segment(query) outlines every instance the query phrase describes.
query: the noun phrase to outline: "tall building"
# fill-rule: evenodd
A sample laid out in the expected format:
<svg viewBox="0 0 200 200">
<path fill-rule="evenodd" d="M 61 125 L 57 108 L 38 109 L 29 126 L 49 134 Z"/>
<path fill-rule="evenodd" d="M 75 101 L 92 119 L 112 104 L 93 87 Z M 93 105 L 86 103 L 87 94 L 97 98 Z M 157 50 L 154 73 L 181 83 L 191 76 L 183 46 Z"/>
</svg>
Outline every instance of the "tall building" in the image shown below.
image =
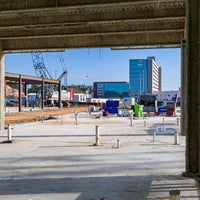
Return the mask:
<svg viewBox="0 0 200 200">
<path fill-rule="evenodd" d="M 94 98 L 121 98 L 128 97 L 129 95 L 129 84 L 126 82 L 94 82 L 93 86 L 94 90 Z"/>
<path fill-rule="evenodd" d="M 161 73 L 161 67 L 158 67 L 158 66 L 155 61 L 155 57 L 149 57 L 146 59 L 133 59 L 129 60 L 129 87 L 130 95 L 152 94 L 161 91 L 161 84 L 162 80 Z"/>
</svg>

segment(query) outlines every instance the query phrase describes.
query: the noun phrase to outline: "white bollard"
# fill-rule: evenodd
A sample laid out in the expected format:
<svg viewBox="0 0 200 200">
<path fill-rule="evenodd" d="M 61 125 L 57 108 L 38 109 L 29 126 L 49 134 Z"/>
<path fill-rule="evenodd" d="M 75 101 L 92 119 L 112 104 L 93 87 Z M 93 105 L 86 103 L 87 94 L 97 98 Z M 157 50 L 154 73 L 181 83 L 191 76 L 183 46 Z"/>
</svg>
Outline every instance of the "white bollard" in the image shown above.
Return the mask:
<svg viewBox="0 0 200 200">
<path fill-rule="evenodd" d="M 146 119 L 144 122 L 144 127 L 146 127 L 147 123 Z"/>
<path fill-rule="evenodd" d="M 12 141 L 11 129 L 11 125 L 9 123 L 8 128 L 8 141 Z"/>
<path fill-rule="evenodd" d="M 153 143 L 155 143 L 156 139 L 156 131 L 154 131 L 153 134 Z"/>
<path fill-rule="evenodd" d="M 75 114 L 76 125 L 78 125 L 78 113 L 76 111 Z"/>
<path fill-rule="evenodd" d="M 95 146 L 99 146 L 99 127 L 98 124 L 95 128 L 96 136 L 96 141 Z"/>
<path fill-rule="evenodd" d="M 179 145 L 179 142 L 178 133 L 179 132 L 175 131 L 174 136 L 175 140 L 174 144 L 177 145 Z"/>
<path fill-rule="evenodd" d="M 117 143 L 117 148 L 120 148 L 120 142 L 118 138 Z"/>
<path fill-rule="evenodd" d="M 179 126 L 180 120 L 180 118 L 177 118 L 177 126 Z"/>
<path fill-rule="evenodd" d="M 163 127 L 165 124 L 165 118 L 163 116 Z"/>
<path fill-rule="evenodd" d="M 61 117 L 61 123 L 63 126 L 63 114 Z"/>
<path fill-rule="evenodd" d="M 133 126 L 133 112 L 131 112 L 130 115 L 130 125 Z"/>
</svg>

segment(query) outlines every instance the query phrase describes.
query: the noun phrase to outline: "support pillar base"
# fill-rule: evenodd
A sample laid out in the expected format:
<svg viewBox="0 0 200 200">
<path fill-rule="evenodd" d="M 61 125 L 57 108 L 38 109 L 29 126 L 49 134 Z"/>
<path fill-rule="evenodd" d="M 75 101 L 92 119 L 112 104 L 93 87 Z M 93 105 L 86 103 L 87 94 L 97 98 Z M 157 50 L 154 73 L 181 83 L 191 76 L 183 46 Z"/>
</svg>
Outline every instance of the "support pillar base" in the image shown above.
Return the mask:
<svg viewBox="0 0 200 200">
<path fill-rule="evenodd" d="M 13 143 L 15 141 L 11 140 L 7 140 L 2 142 L 4 144 Z"/>
<path fill-rule="evenodd" d="M 184 177 L 196 179 L 199 183 L 200 181 L 200 173 L 195 173 L 187 172 L 183 172 L 182 175 Z"/>
</svg>

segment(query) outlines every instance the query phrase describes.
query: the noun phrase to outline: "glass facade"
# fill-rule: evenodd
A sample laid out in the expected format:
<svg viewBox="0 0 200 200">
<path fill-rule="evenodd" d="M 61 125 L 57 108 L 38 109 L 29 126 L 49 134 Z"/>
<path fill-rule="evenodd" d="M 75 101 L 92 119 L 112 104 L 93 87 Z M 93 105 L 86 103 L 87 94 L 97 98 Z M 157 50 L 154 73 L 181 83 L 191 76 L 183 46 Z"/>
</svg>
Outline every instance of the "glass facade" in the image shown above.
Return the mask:
<svg viewBox="0 0 200 200">
<path fill-rule="evenodd" d="M 99 98 L 120 98 L 129 97 L 129 84 L 126 82 L 121 83 L 119 82 L 115 82 L 111 83 L 110 81 L 109 83 L 103 82 L 105 83 L 100 82 L 96 84 L 96 90 L 98 99 Z"/>
<path fill-rule="evenodd" d="M 146 93 L 147 87 L 147 69 L 146 64 L 147 66 L 147 61 L 144 59 L 134 59 L 129 61 L 129 73 L 130 73 L 129 77 L 129 81 L 130 87 L 129 89 L 131 94 L 142 94 Z"/>
</svg>

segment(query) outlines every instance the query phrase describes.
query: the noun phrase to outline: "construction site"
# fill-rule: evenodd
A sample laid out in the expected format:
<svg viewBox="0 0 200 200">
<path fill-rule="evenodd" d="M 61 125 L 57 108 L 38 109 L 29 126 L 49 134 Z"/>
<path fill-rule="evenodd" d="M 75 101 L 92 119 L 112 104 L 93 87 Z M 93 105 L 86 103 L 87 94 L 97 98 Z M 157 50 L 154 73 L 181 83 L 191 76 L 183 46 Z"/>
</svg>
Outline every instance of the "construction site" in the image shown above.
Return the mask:
<svg viewBox="0 0 200 200">
<path fill-rule="evenodd" d="M 23 113 L 6 115 L 6 123 L 12 124 L 1 137 L 2 142 L 1 147 L 2 154 L 1 159 L 1 180 L 0 195 L 1 199 L 21 199 L 59 199 L 82 200 L 86 199 L 91 200 L 109 200 L 116 199 L 121 200 L 162 199 L 170 199 L 170 191 L 180 191 L 180 195 L 181 199 L 199 199 L 199 185 L 194 179 L 181 176 L 184 170 L 185 160 L 185 136 L 180 135 L 180 122 L 178 117 L 149 117 L 135 118 L 125 117 L 109 116 L 103 117 L 101 112 L 93 112 L 89 114 L 86 109 L 78 109 L 78 120 L 73 110 L 61 110 L 37 112 L 33 111 L 27 115 Z M 12 135 L 12 143 L 8 143 L 8 130 Z M 23 123 L 34 116 L 34 121 Z M 178 132 L 178 138 L 175 137 L 175 132 Z M 14 122 L 12 117 L 17 120 Z"/>
<path fill-rule="evenodd" d="M 200 52 L 200 20 L 199 16 L 200 2 L 195 0 L 142 0 L 128 0 L 80 1 L 50 0 L 36 1 L 30 0 L 18 1 L 12 0 L 8 1 L 2 0 L 0 7 L 0 50 L 0 146 L 1 150 L 0 163 L 0 200 L 52 200 L 56 199 L 65 200 L 147 200 L 200 200 L 199 176 L 200 172 L 200 148 L 199 124 L 200 112 L 199 107 L 200 89 L 199 84 L 200 78 L 199 74 L 200 64 L 199 58 Z M 42 60 L 41 52 L 53 52 L 81 48 L 108 48 L 113 49 L 181 48 L 181 98 L 180 107 L 176 109 L 177 95 L 173 103 L 169 104 L 168 114 L 160 116 L 158 112 L 143 112 L 139 106 L 129 109 L 119 108 L 120 102 L 108 109 L 110 113 L 99 104 L 76 103 L 72 97 L 74 91 L 66 90 L 67 98 L 63 102 L 61 79 L 67 76 L 67 69 L 63 67 L 63 73 L 55 79 L 47 72 Z M 34 67 L 37 77 L 5 72 L 5 54 L 24 53 L 31 53 Z M 39 102 L 31 104 L 28 98 L 28 84 L 40 84 Z M 17 101 L 7 101 L 6 97 L 9 91 L 16 94 Z M 9 84 L 16 84 L 19 89 L 8 88 Z M 55 99 L 52 92 L 56 87 Z M 106 103 L 117 103 L 113 101 Z"/>
</svg>

